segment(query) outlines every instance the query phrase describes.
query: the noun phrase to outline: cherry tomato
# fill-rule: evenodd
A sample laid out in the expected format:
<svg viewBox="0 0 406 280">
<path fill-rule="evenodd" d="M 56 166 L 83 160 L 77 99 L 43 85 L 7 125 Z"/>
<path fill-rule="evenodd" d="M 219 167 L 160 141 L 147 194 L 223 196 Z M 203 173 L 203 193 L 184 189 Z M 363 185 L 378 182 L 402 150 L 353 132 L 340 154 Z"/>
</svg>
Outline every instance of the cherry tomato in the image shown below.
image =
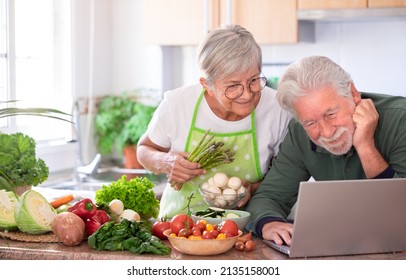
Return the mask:
<svg viewBox="0 0 406 280">
<path fill-rule="evenodd" d="M 204 231 L 202 237 L 204 239 L 214 239 L 214 236 L 208 231 Z"/>
<path fill-rule="evenodd" d="M 206 228 L 206 224 L 208 223 L 204 220 L 198 220 L 195 224 L 196 228 L 197 227 L 202 231 L 204 231 Z"/>
<path fill-rule="evenodd" d="M 216 239 L 219 234 L 218 230 L 214 229 L 209 232 L 213 235 L 214 239 L 215 237 Z"/>
<path fill-rule="evenodd" d="M 208 223 L 207 225 L 206 223 L 206 231 L 210 231 L 214 229 L 214 228 L 213 224 Z"/>
<path fill-rule="evenodd" d="M 199 236 L 203 233 L 202 232 L 199 227 L 194 226 L 191 231 L 193 233 L 191 234 L 195 236 Z"/>
<path fill-rule="evenodd" d="M 237 236 L 238 234 L 238 226 L 234 221 L 230 220 L 226 220 L 222 222 L 221 222 L 219 226 L 219 229 L 220 233 L 224 233 L 227 237 Z"/>
<path fill-rule="evenodd" d="M 202 236 L 200 236 L 191 235 L 187 238 L 189 239 L 194 240 L 202 240 Z"/>
<path fill-rule="evenodd" d="M 193 221 L 191 217 L 185 214 L 178 214 L 172 218 L 170 224 L 170 228 L 172 233 L 178 234 L 181 229 L 185 228 L 189 229 L 189 230 L 193 228 Z"/>
<path fill-rule="evenodd" d="M 183 237 L 188 238 L 191 234 L 191 233 L 190 229 L 186 228 L 183 228 L 179 231 L 178 236 L 179 237 Z"/>
<path fill-rule="evenodd" d="M 217 237 L 216 239 L 226 239 L 227 238 L 226 234 L 222 233 L 220 233 Z"/>
<path fill-rule="evenodd" d="M 166 240 L 168 238 L 162 233 L 166 230 L 170 228 L 170 222 L 168 221 L 157 221 L 153 224 L 152 229 L 152 231 L 154 235 L 158 237 L 158 238 L 162 240 Z"/>
</svg>

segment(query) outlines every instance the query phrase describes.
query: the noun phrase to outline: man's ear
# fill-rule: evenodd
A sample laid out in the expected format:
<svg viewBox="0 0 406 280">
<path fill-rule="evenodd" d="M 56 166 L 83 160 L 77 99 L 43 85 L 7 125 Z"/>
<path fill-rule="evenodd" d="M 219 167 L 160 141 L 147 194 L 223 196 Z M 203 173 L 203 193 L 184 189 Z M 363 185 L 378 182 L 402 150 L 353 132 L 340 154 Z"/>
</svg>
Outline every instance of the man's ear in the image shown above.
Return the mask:
<svg viewBox="0 0 406 280">
<path fill-rule="evenodd" d="M 357 89 L 356 88 L 353 82 L 349 83 L 351 84 L 351 94 L 356 105 L 357 104 L 361 101 L 361 95 Z"/>
</svg>

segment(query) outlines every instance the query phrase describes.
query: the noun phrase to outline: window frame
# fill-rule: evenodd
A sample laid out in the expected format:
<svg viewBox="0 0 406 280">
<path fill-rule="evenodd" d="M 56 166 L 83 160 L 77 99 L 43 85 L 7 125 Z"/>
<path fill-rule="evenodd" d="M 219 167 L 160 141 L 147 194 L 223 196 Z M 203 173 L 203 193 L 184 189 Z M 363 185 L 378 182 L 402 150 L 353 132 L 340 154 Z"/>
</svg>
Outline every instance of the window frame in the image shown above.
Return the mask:
<svg viewBox="0 0 406 280">
<path fill-rule="evenodd" d="M 1 24 L 2 32 L 0 33 L 2 42 L 4 49 L 0 45 L 0 59 L 4 59 L 5 63 L 6 73 L 4 73 L 5 81 L 5 87 L 4 94 L 0 96 L 0 101 L 9 100 L 18 100 L 16 85 L 16 62 L 19 58 L 16 55 L 16 26 L 15 22 L 16 18 L 16 0 L 0 0 L 0 12 L 3 18 Z M 65 123 L 64 125 L 67 129 L 65 137 L 52 137 L 52 133 L 49 131 L 45 139 L 38 140 L 33 136 L 37 143 L 37 157 L 42 158 L 48 166 L 51 172 L 53 171 L 68 170 L 73 168 L 77 160 L 78 145 L 75 139 L 71 139 L 75 136 L 75 126 Z M 19 126 L 17 118 L 28 118 L 24 116 L 19 117 L 8 117 L 0 121 L 0 131 L 4 133 L 14 133 L 18 131 L 29 135 L 38 128 L 35 126 Z M 72 87 L 73 83 L 73 75 L 72 71 L 73 63 L 72 58 L 73 52 L 71 39 L 68 47 L 70 63 L 68 82 L 70 87 L 66 92 L 64 99 L 70 100 L 73 103 Z M 68 36 L 72 36 L 72 11 L 73 5 L 71 1 L 61 2 L 65 0 L 53 0 L 49 2 L 53 8 L 55 3 L 61 5 L 69 5 L 69 10 L 66 16 L 70 19 Z M 60 120 L 47 119 L 45 122 L 42 121 L 46 118 L 36 117 L 32 118 L 42 118 L 38 122 L 48 123 L 54 125 L 60 125 Z M 20 105 L 24 103 L 16 102 L 17 107 L 33 107 L 29 105 Z M 50 107 L 56 109 L 61 109 L 54 106 L 44 106 L 40 105 L 35 107 Z M 55 80 L 59 78 L 55 78 L 50 81 L 50 85 L 55 85 Z M 52 20 L 54 20 L 55 8 L 53 10 Z M 49 129 L 46 125 L 41 129 Z M 53 40 L 53 49 L 55 46 L 55 40 Z M 62 110 L 63 112 L 71 113 L 70 111 Z M 59 99 L 58 95 L 55 99 Z M 64 159 L 62 162 L 60 158 Z"/>
</svg>

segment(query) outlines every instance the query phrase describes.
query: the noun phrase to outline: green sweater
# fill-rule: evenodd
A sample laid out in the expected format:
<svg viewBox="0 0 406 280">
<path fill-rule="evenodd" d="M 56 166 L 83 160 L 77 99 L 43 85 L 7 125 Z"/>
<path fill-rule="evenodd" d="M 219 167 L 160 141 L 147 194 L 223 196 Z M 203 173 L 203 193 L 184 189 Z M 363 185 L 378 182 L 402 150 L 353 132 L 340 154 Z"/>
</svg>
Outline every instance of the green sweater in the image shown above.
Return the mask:
<svg viewBox="0 0 406 280">
<path fill-rule="evenodd" d="M 271 168 L 258 189 L 249 202 L 245 209 L 251 213 L 251 217 L 246 229 L 252 229 L 255 234 L 261 235 L 262 228 L 265 223 L 276 220 L 285 221 L 297 199 L 299 182 L 309 180 L 312 176 L 316 181 L 323 180 L 339 180 L 366 179 L 359 157 L 353 147 L 346 155 L 337 156 L 316 145 L 312 142 L 303 128 L 296 120 L 292 120 L 289 125 L 289 131 L 281 145 L 277 158 L 273 162 Z M 385 160 L 390 164 L 389 168 L 375 178 L 406 177 L 406 98 L 402 97 L 365 93 L 361 93 L 362 98 L 369 98 L 373 100 L 379 115 L 379 119 L 374 137 L 376 146 Z"/>
</svg>

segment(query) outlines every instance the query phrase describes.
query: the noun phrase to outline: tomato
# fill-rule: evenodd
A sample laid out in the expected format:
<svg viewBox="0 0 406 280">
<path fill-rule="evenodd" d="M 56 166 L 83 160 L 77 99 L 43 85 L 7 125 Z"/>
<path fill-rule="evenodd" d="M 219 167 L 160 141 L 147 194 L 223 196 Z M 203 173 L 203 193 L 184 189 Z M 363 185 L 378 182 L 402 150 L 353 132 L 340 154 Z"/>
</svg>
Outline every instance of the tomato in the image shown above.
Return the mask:
<svg viewBox="0 0 406 280">
<path fill-rule="evenodd" d="M 193 240 L 202 240 L 202 236 L 200 236 L 190 235 L 188 238 L 188 239 Z"/>
<path fill-rule="evenodd" d="M 238 226 L 234 221 L 230 220 L 226 220 L 222 222 L 221 222 L 219 226 L 219 229 L 220 233 L 224 233 L 227 237 L 237 236 L 238 234 Z"/>
<path fill-rule="evenodd" d="M 215 237 L 216 239 L 219 234 L 218 230 L 214 229 L 209 232 L 213 235 L 214 239 Z"/>
<path fill-rule="evenodd" d="M 162 240 L 166 240 L 168 238 L 162 233 L 166 230 L 170 228 L 170 222 L 168 221 L 157 221 L 153 224 L 152 229 L 152 231 L 154 235 L 158 237 L 158 238 Z"/>
<path fill-rule="evenodd" d="M 206 223 L 206 230 L 209 231 L 213 230 L 214 228 L 213 224 L 208 223 L 207 225 Z"/>
<path fill-rule="evenodd" d="M 199 227 L 194 226 L 191 231 L 192 233 L 192 235 L 199 236 L 203 233 L 202 232 Z"/>
<path fill-rule="evenodd" d="M 197 227 L 202 231 L 204 231 L 206 228 L 206 224 L 208 223 L 204 220 L 198 220 L 195 225 Z"/>
<path fill-rule="evenodd" d="M 172 233 L 174 233 L 178 235 L 179 231 L 184 228 L 191 229 L 193 228 L 193 221 L 191 217 L 185 214 L 178 214 L 172 218 L 170 224 L 170 228 Z"/>
<path fill-rule="evenodd" d="M 227 238 L 226 234 L 222 233 L 220 233 L 217 237 L 216 239 L 226 239 Z"/>
<path fill-rule="evenodd" d="M 178 236 L 179 237 L 183 237 L 187 238 L 191 235 L 191 231 L 187 228 L 183 228 L 179 231 Z"/>
<path fill-rule="evenodd" d="M 204 239 L 214 239 L 214 236 L 208 231 L 204 231 L 202 237 Z"/>
</svg>

